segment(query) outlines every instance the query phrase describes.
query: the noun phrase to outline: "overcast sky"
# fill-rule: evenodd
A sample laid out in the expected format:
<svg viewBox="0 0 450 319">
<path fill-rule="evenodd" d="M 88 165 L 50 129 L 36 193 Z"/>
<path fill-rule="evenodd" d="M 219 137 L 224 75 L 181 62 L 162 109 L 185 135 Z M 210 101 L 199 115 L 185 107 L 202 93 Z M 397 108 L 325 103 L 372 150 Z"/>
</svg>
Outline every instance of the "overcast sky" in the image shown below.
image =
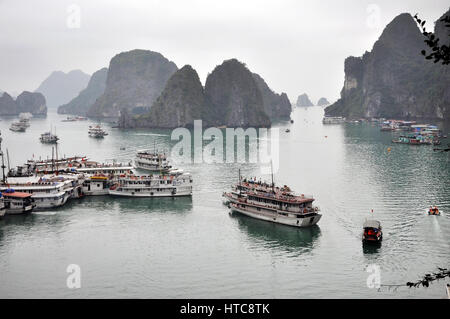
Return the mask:
<svg viewBox="0 0 450 319">
<path fill-rule="evenodd" d="M 332 101 L 338 98 L 344 79 L 344 59 L 350 55 L 361 56 L 365 50 L 370 50 L 386 24 L 401 12 L 418 13 L 426 20 L 429 28 L 433 28 L 433 22 L 449 8 L 448 0 L 363 1 L 359 0 L 338 1 L 262 0 L 149 0 L 145 1 L 131 0 L 124 1 L 110 0 L 99 1 L 31 0 L 0 0 L 0 90 L 16 93 L 26 90 L 35 90 L 52 71 L 59 70 L 67 72 L 76 68 L 90 74 L 103 67 L 108 66 L 110 59 L 117 53 L 137 48 L 157 51 L 176 63 L 179 68 L 186 64 L 192 65 L 198 72 L 203 84 L 208 73 L 225 59 L 236 58 L 246 63 L 250 70 L 260 74 L 274 91 L 287 93 L 292 101 L 304 91 L 309 94 L 314 103 L 323 95 Z M 78 26 L 77 13 L 80 9 Z"/>
</svg>

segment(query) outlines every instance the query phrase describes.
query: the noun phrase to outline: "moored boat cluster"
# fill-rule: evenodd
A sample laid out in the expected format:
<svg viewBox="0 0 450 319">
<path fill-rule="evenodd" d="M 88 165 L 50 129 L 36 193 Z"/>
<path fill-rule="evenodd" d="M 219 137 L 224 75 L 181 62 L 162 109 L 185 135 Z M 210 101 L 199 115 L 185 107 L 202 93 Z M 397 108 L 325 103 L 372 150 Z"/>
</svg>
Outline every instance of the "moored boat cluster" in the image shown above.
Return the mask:
<svg viewBox="0 0 450 319">
<path fill-rule="evenodd" d="M 165 197 L 192 196 L 192 186 L 193 180 L 190 174 L 177 169 L 172 168 L 164 154 L 147 151 L 140 151 L 136 156 L 136 166 L 131 163 L 117 163 L 107 164 L 89 160 L 84 156 L 76 156 L 57 159 L 29 160 L 23 165 L 5 172 L 4 159 L 0 144 L 0 151 L 2 159 L 2 180 L 0 184 L 0 217 L 6 214 L 17 214 L 28 213 L 34 210 L 44 210 L 63 206 L 71 199 L 87 196 L 104 195 L 131 197 Z M 144 167 L 139 164 L 143 156 L 153 164 Z M 149 171 L 149 175 L 137 175 L 136 167 Z M 159 160 L 152 160 L 154 156 Z"/>
</svg>

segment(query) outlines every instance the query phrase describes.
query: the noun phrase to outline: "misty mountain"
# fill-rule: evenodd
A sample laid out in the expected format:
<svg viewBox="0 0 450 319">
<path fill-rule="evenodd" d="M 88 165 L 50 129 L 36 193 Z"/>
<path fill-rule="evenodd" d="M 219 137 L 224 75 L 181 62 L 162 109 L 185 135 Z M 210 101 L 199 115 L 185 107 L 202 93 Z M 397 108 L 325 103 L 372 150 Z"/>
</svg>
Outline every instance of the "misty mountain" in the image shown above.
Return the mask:
<svg viewBox="0 0 450 319">
<path fill-rule="evenodd" d="M 159 53 L 151 51 L 138 49 L 121 53 L 113 57 L 110 62 L 107 75 L 105 92 L 96 101 L 89 110 L 87 114 L 93 117 L 119 117 L 121 109 L 125 109 L 130 113 L 146 113 L 159 96 L 164 88 L 168 80 L 178 69 L 175 63 L 170 61 Z"/>
<path fill-rule="evenodd" d="M 305 93 L 300 95 L 299 94 L 296 104 L 296 106 L 301 107 L 306 107 L 313 106 L 313 104 L 310 100 L 307 94 Z"/>
<path fill-rule="evenodd" d="M 291 114 L 292 108 L 291 104 L 286 94 L 286 93 L 277 94 L 270 88 L 262 77 L 255 73 L 253 73 L 253 77 L 257 84 L 262 94 L 264 106 L 265 113 L 272 119 L 289 119 Z"/>
<path fill-rule="evenodd" d="M 57 112 L 61 114 L 69 114 L 80 115 L 85 116 L 90 108 L 103 93 L 104 93 L 106 85 L 106 81 L 108 70 L 107 68 L 103 68 L 93 73 L 86 88 L 80 92 L 77 96 L 68 103 L 63 105 L 59 106 Z"/>
<path fill-rule="evenodd" d="M 319 99 L 317 103 L 318 106 L 325 106 L 330 104 L 328 100 L 324 97 L 323 97 Z"/>
<path fill-rule="evenodd" d="M 161 128 L 191 127 L 195 119 L 201 119 L 205 127 L 210 126 L 247 127 L 251 126 L 258 127 L 270 126 L 270 118 L 265 111 L 267 107 L 272 114 L 279 110 L 282 116 L 288 108 L 290 113 L 290 103 L 285 104 L 286 99 L 289 103 L 286 94 L 278 95 L 272 92 L 266 96 L 270 99 L 266 103 L 261 90 L 256 81 L 254 76 L 244 64 L 235 59 L 225 61 L 214 69 L 207 78 L 204 89 L 197 73 L 191 66 L 187 65 L 173 74 L 161 94 L 152 106 L 148 113 L 141 115 L 131 115 L 128 109 L 122 109 L 119 121 L 119 127 L 138 127 Z M 258 81 L 265 81 L 259 77 Z"/>
<path fill-rule="evenodd" d="M 380 37 L 375 43 L 371 52 L 367 52 L 361 57 L 350 57 L 345 60 L 345 80 L 340 99 L 325 110 L 326 115 L 337 115 L 351 118 L 366 117 L 411 118 L 429 118 L 450 119 L 450 77 L 449 68 L 425 59 L 421 52 L 425 47 L 424 38 L 410 13 L 403 13 L 394 18 L 385 28 Z M 438 34 L 444 32 L 442 22 L 437 21 L 435 29 Z M 444 36 L 441 41 L 446 41 Z M 448 11 L 444 16 L 450 14 Z"/>
<path fill-rule="evenodd" d="M 0 96 L 0 115 L 19 115 L 20 113 L 27 112 L 40 116 L 47 114 L 47 109 L 45 97 L 41 93 L 24 91 L 15 99 L 10 95 L 4 91 Z"/>
<path fill-rule="evenodd" d="M 45 96 L 48 108 L 56 108 L 61 105 L 66 104 L 78 95 L 80 91 L 84 89 L 88 83 L 90 76 L 79 70 L 74 70 L 67 73 L 60 71 L 53 72 L 45 79 L 35 91 L 41 93 Z"/>
</svg>

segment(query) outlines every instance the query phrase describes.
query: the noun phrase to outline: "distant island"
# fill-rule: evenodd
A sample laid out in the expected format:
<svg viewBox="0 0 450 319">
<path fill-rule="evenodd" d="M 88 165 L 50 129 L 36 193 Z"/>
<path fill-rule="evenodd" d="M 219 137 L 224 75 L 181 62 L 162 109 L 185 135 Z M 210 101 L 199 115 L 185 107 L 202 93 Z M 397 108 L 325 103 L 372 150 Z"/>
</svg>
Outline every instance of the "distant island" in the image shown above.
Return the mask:
<svg viewBox="0 0 450 319">
<path fill-rule="evenodd" d="M 84 89 L 88 83 L 90 76 L 80 70 L 74 70 L 67 73 L 60 71 L 53 72 L 43 81 L 35 91 L 43 94 L 44 95 L 49 109 L 54 109 L 61 105 L 66 104 L 78 95 L 80 91 Z"/>
<path fill-rule="evenodd" d="M 86 116 L 88 111 L 100 96 L 104 93 L 106 85 L 106 81 L 108 70 L 107 68 L 103 68 L 93 73 L 86 88 L 82 90 L 79 94 L 68 103 L 63 105 L 59 105 L 57 112 L 60 114 L 70 114 L 77 115 Z"/>
<path fill-rule="evenodd" d="M 34 115 L 45 116 L 47 113 L 46 98 L 40 93 L 24 91 L 15 99 L 5 91 L 0 96 L 0 115 L 18 115 L 22 113 L 28 112 Z"/>
<path fill-rule="evenodd" d="M 318 106 L 325 106 L 330 104 L 328 100 L 324 97 L 323 97 L 319 99 L 317 103 Z"/>
<path fill-rule="evenodd" d="M 307 94 L 305 93 L 300 95 L 299 95 L 297 99 L 296 106 L 299 107 L 306 107 L 313 106 L 313 104 L 310 100 Z"/>
<path fill-rule="evenodd" d="M 361 57 L 348 57 L 345 61 L 345 80 L 340 99 L 325 109 L 326 116 L 344 116 L 348 118 L 374 117 L 397 118 L 419 118 L 450 119 L 450 74 L 448 66 L 431 63 L 422 57 L 421 50 L 425 49 L 424 37 L 410 14 L 404 13 L 396 17 L 386 27 L 380 37 L 375 43 L 371 52 L 367 52 Z M 450 39 L 439 18 L 435 26 L 435 32 L 444 44 L 450 45 Z M 450 9 L 443 16 L 450 15 Z"/>
<path fill-rule="evenodd" d="M 157 52 L 139 49 L 118 54 L 112 58 L 108 67 L 95 72 L 86 88 L 67 104 L 61 105 L 57 113 L 83 115 L 95 118 L 119 118 L 119 126 L 123 128 L 161 128 L 190 127 L 195 119 L 202 119 L 205 126 L 246 126 L 265 127 L 270 126 L 272 120 L 290 118 L 292 107 L 286 93 L 278 94 L 272 90 L 261 76 L 252 72 L 241 62 L 235 59 L 226 60 L 209 74 L 203 87 L 196 71 L 189 64 L 180 69 L 172 62 Z"/>
<path fill-rule="evenodd" d="M 251 73 L 243 63 L 235 59 L 225 61 L 214 69 L 207 77 L 205 87 L 201 83 L 197 73 L 190 65 L 186 65 L 171 76 L 162 92 L 146 114 L 133 115 L 128 108 L 122 108 L 118 126 L 125 128 L 161 128 L 192 127 L 194 119 L 202 119 L 204 126 L 253 127 L 266 127 L 271 125 L 271 119 L 280 118 L 290 118 L 291 106 L 286 93 L 278 94 L 273 92 L 258 74 Z"/>
</svg>

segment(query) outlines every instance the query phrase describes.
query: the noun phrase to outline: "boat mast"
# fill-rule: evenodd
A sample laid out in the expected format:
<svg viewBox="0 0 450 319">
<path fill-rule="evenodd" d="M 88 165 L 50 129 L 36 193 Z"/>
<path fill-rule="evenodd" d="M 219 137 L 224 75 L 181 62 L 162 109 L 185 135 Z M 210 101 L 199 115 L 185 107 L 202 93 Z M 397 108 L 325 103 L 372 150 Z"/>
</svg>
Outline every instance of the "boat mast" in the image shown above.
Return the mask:
<svg viewBox="0 0 450 319">
<path fill-rule="evenodd" d="M 273 174 L 273 170 L 272 159 L 271 161 L 271 173 L 272 187 L 272 192 L 275 193 L 274 190 L 274 181 Z"/>
<path fill-rule="evenodd" d="M 6 149 L 7 155 L 8 170 L 9 173 L 10 170 L 10 164 L 9 153 L 8 149 Z"/>
<path fill-rule="evenodd" d="M 6 183 L 5 167 L 4 162 L 4 156 L 2 151 L 1 148 L 2 137 L 0 136 L 0 152 L 2 159 L 2 166 L 1 164 L 2 171 L 3 177 L 2 175 L 2 180 L 5 185 Z M 1 135 L 1 132 L 0 134 Z"/>
<path fill-rule="evenodd" d="M 56 175 L 58 175 L 58 150 L 57 146 L 58 144 L 57 140 L 55 145 L 56 155 Z M 56 127 L 55 130 L 56 132 Z"/>
</svg>

